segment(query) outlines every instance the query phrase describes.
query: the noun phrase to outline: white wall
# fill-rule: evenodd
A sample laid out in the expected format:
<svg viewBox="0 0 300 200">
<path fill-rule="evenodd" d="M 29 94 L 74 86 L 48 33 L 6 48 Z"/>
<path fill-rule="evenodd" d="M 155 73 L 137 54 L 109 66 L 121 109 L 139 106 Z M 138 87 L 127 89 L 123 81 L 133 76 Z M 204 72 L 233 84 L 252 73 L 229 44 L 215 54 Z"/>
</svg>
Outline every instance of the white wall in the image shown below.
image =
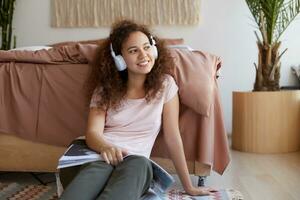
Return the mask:
<svg viewBox="0 0 300 200">
<path fill-rule="evenodd" d="M 257 54 L 256 43 L 256 39 L 254 35 L 254 23 L 246 5 L 243 0 L 202 0 L 202 21 L 200 25 L 196 26 L 165 26 L 153 27 L 155 33 L 159 36 L 166 38 L 184 38 L 186 43 L 196 49 L 200 49 L 221 56 L 223 61 L 223 65 L 219 82 L 227 132 L 231 133 L 232 103 L 232 91 L 237 90 L 252 90 L 255 74 L 253 62 L 256 62 Z M 106 28 L 86 28 L 78 29 L 50 28 L 50 0 L 17 0 L 14 22 L 15 32 L 17 36 L 17 47 L 25 46 L 49 44 L 62 41 L 83 40 L 107 37 L 110 29 Z M 300 37 L 296 37 L 300 30 L 300 16 L 298 20 L 294 21 L 281 39 L 283 41 L 282 48 L 289 47 L 288 52 L 283 56 L 281 73 L 282 71 L 281 85 L 298 84 L 296 79 L 290 73 L 290 65 L 300 65 Z"/>
</svg>

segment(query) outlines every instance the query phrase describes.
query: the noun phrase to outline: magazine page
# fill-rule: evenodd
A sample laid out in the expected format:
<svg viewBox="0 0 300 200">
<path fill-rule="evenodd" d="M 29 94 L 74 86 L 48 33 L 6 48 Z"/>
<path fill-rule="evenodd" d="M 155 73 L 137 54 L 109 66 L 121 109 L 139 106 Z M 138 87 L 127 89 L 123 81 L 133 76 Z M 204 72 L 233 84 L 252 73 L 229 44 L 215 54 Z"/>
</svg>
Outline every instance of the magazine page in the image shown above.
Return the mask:
<svg viewBox="0 0 300 200">
<path fill-rule="evenodd" d="M 99 154 L 92 150 L 87 147 L 84 140 L 77 140 L 76 143 L 72 144 L 64 154 L 64 160 L 76 160 L 92 158 L 99 158 L 100 156 Z"/>
<path fill-rule="evenodd" d="M 58 169 L 69 167 L 74 166 L 82 165 L 87 163 L 97 161 L 102 159 L 94 158 L 92 159 L 84 159 L 72 161 L 73 160 L 59 161 L 57 168 Z"/>
<path fill-rule="evenodd" d="M 153 181 L 154 188 L 155 188 L 159 189 L 159 193 L 160 192 L 164 193 L 168 188 L 172 186 L 175 181 L 173 177 L 165 170 L 155 162 L 151 160 L 150 160 L 152 164 L 153 172 L 153 177 L 154 183 Z"/>
<path fill-rule="evenodd" d="M 58 169 L 85 164 L 86 163 L 93 162 L 99 160 L 103 160 L 103 157 L 102 159 L 101 155 L 94 151 L 89 148 L 88 147 L 85 142 L 85 139 L 75 139 L 70 146 L 59 160 L 57 168 Z"/>
<path fill-rule="evenodd" d="M 159 195 L 150 188 L 147 192 L 148 193 L 146 193 L 142 196 L 140 200 L 162 200 Z"/>
</svg>

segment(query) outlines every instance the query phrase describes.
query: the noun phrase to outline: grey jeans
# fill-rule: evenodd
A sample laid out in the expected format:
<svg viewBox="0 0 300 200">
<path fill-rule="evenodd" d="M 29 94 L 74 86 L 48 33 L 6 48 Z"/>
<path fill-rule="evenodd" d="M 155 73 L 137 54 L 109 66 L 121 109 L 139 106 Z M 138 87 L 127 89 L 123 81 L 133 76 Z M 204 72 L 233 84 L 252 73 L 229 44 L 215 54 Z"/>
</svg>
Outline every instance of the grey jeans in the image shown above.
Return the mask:
<svg viewBox="0 0 300 200">
<path fill-rule="evenodd" d="M 140 156 L 129 156 L 116 166 L 110 165 L 102 161 L 98 161 L 79 166 L 61 169 L 60 173 L 60 177 L 63 187 L 65 188 L 60 199 L 65 200 L 138 200 L 149 188 L 153 177 L 153 173 L 151 163 L 147 158 Z"/>
</svg>

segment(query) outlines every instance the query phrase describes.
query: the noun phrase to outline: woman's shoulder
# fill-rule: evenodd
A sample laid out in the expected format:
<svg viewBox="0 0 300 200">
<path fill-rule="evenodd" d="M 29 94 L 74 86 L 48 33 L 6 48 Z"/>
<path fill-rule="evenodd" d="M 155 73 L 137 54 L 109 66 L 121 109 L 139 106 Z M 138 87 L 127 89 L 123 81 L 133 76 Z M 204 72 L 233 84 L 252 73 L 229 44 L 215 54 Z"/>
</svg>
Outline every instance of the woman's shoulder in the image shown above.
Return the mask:
<svg viewBox="0 0 300 200">
<path fill-rule="evenodd" d="M 174 79 L 171 75 L 167 74 L 165 75 L 164 86 L 164 103 L 168 102 L 171 98 L 173 98 L 176 93 L 177 93 L 178 89 L 178 87 Z"/>
<path fill-rule="evenodd" d="M 176 81 L 175 81 L 174 77 L 169 74 L 165 74 L 164 77 L 164 85 L 166 86 L 174 84 L 176 85 Z"/>
<path fill-rule="evenodd" d="M 91 98 L 90 103 L 90 107 L 97 107 L 98 102 L 102 99 L 101 98 L 100 92 L 104 89 L 101 87 L 97 86 L 94 90 L 92 95 Z"/>
</svg>

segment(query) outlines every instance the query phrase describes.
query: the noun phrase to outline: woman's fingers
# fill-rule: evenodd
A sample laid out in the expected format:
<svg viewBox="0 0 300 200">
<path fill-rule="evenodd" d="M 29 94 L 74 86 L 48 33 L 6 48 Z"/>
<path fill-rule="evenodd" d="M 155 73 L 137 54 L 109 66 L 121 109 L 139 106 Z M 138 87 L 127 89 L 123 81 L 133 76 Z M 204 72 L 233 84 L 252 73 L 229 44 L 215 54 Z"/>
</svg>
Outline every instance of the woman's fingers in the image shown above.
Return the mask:
<svg viewBox="0 0 300 200">
<path fill-rule="evenodd" d="M 128 154 L 126 150 L 116 147 L 112 146 L 111 147 L 105 148 L 101 153 L 102 156 L 105 162 L 112 165 L 116 165 L 123 161 L 123 157 L 127 155 Z"/>
<path fill-rule="evenodd" d="M 122 150 L 121 149 L 117 149 L 116 154 L 116 155 L 118 162 L 122 162 L 123 161 L 123 157 Z"/>
<path fill-rule="evenodd" d="M 217 192 L 219 190 L 209 187 L 207 187 L 207 190 L 211 192 Z"/>
<path fill-rule="evenodd" d="M 118 164 L 118 160 L 116 154 L 116 148 L 115 147 L 111 147 L 110 149 L 111 163 L 113 165 L 117 165 Z"/>
<path fill-rule="evenodd" d="M 112 165 L 116 165 L 120 162 L 121 162 L 123 158 L 122 155 L 118 155 L 120 154 L 119 150 L 120 151 L 117 147 L 114 147 L 110 148 L 111 163 Z"/>
<path fill-rule="evenodd" d="M 104 152 L 101 154 L 104 160 L 107 164 L 110 164 L 110 162 L 106 153 L 107 152 Z"/>
<path fill-rule="evenodd" d="M 206 187 L 202 188 L 203 195 L 213 195 L 214 192 L 217 192 L 217 190 L 209 187 Z"/>
<path fill-rule="evenodd" d="M 106 153 L 110 164 L 114 165 L 112 156 L 110 151 L 107 151 Z"/>
<path fill-rule="evenodd" d="M 209 187 L 199 187 L 202 189 L 209 192 L 217 192 L 217 189 L 216 189 Z"/>
<path fill-rule="evenodd" d="M 121 149 L 122 155 L 123 157 L 128 155 L 128 151 L 124 149 Z"/>
<path fill-rule="evenodd" d="M 186 192 L 191 195 L 193 196 L 204 195 L 213 195 L 213 192 L 215 192 L 218 190 L 207 187 L 193 187 L 189 189 Z"/>
</svg>

